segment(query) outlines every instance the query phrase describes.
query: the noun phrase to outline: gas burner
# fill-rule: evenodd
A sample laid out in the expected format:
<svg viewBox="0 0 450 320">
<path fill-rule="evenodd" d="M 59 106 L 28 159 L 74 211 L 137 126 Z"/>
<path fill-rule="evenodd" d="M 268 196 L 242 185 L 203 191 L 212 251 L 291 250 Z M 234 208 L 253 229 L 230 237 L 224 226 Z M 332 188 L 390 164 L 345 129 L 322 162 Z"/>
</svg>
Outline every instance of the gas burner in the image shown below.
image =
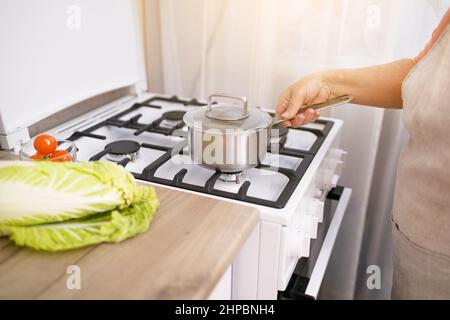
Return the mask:
<svg viewBox="0 0 450 320">
<path fill-rule="evenodd" d="M 130 140 L 119 140 L 106 145 L 105 150 L 107 154 L 108 159 L 115 162 L 119 162 L 125 159 L 123 158 L 128 158 L 133 161 L 137 158 L 138 152 L 141 146 L 138 142 Z"/>
<path fill-rule="evenodd" d="M 104 149 L 104 150 L 94 156 L 90 158 L 90 161 L 97 161 L 101 159 L 104 155 L 111 161 L 120 163 L 123 161 L 134 161 L 137 157 L 141 146 L 138 142 L 130 140 L 120 140 L 107 144 Z"/>
<path fill-rule="evenodd" d="M 223 173 L 219 176 L 219 180 L 220 180 L 224 182 L 233 182 L 237 184 L 240 184 L 248 180 L 244 173 L 240 172 L 236 173 Z"/>
<path fill-rule="evenodd" d="M 183 121 L 183 117 L 186 112 L 184 111 L 168 111 L 170 112 L 166 112 L 161 116 L 162 120 L 159 124 L 159 127 L 170 129 L 174 128 L 180 125 Z"/>
<path fill-rule="evenodd" d="M 280 124 L 273 126 L 272 130 L 273 137 L 271 137 L 270 142 L 270 144 L 275 144 L 277 143 L 283 146 L 287 140 L 288 128 Z"/>
</svg>

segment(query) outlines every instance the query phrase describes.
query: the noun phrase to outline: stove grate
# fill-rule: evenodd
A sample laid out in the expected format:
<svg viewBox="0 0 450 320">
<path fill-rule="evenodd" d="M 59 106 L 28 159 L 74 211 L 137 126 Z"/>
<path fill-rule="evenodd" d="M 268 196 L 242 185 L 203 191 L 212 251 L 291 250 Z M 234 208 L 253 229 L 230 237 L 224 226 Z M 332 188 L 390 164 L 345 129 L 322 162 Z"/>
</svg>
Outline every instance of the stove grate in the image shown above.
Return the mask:
<svg viewBox="0 0 450 320">
<path fill-rule="evenodd" d="M 173 179 L 160 178 L 155 176 L 156 171 L 165 163 L 170 160 L 173 155 L 178 153 L 182 153 L 183 149 L 188 143 L 184 141 L 173 148 L 158 146 L 151 146 L 167 152 L 161 156 L 161 157 L 152 163 L 143 170 L 142 174 L 133 173 L 136 179 L 142 180 L 150 182 L 180 188 L 206 194 L 214 195 L 222 197 L 246 202 L 276 208 L 283 208 L 286 204 L 309 166 L 314 156 L 313 154 L 296 152 L 296 157 L 303 159 L 300 165 L 294 170 L 276 167 L 260 164 L 255 168 L 259 169 L 277 172 L 286 176 L 290 180 L 287 184 L 276 201 L 272 201 L 253 197 L 247 194 L 252 181 L 245 181 L 241 186 L 237 193 L 233 193 L 220 190 L 214 189 L 215 184 L 222 174 L 221 172 L 215 172 L 206 182 L 204 186 L 193 185 L 188 183 L 183 182 L 184 177 L 187 173 L 187 169 L 184 168 L 175 174 Z M 293 156 L 293 151 L 281 148 L 279 154 L 289 156 Z"/>
<path fill-rule="evenodd" d="M 317 152 L 334 124 L 332 121 L 318 120 L 317 123 L 324 125 L 322 130 L 304 127 L 290 130 L 301 130 L 313 133 L 317 138 L 309 150 L 300 150 L 284 147 L 284 143 L 280 142 L 278 154 L 302 159 L 300 165 L 294 170 L 260 164 L 256 169 L 275 171 L 286 176 L 289 180 L 286 186 L 275 201 L 253 197 L 247 194 L 252 182 L 248 180 L 242 183 L 237 193 L 214 189 L 215 184 L 221 175 L 220 171 L 215 173 L 206 181 L 204 187 L 183 182 L 188 170 L 184 168 L 177 172 L 171 180 L 154 176 L 156 171 L 175 154 L 183 154 L 183 150 L 187 145 L 186 139 L 172 147 L 142 143 L 141 147 L 165 152 L 160 157 L 145 167 L 141 173 L 133 173 L 136 179 L 198 192 L 274 208 L 284 208 L 312 161 Z M 128 120 L 121 120 L 120 118 L 140 108 L 147 108 L 162 109 L 158 102 L 166 102 L 175 103 L 187 107 L 196 106 L 200 107 L 206 105 L 195 99 L 187 100 L 173 96 L 169 98 L 163 97 L 154 97 L 141 103 L 137 103 L 116 115 L 94 126 L 82 131 L 77 131 L 67 139 L 73 141 L 83 137 L 104 140 L 108 138 L 91 132 L 105 126 L 115 126 L 134 130 L 136 136 L 145 132 L 149 132 L 167 135 L 174 135 L 175 131 L 184 127 L 182 122 L 171 128 L 158 127 L 164 119 L 163 115 L 150 123 L 139 123 L 142 114 L 138 113 Z M 128 157 L 117 163 L 125 167 L 131 161 Z M 104 150 L 90 158 L 96 160 L 102 158 Z M 287 135 L 280 138 L 285 140 Z M 272 151 L 269 146 L 268 152 Z"/>
</svg>

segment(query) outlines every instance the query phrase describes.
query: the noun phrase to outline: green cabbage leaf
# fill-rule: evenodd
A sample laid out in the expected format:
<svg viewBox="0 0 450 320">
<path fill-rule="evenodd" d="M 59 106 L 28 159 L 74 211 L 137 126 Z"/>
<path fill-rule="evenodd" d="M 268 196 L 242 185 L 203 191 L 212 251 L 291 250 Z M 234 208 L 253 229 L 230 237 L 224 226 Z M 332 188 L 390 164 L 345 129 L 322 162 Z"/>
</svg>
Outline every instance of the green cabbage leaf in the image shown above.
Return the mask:
<svg viewBox="0 0 450 320">
<path fill-rule="evenodd" d="M 131 174 L 119 166 L 108 162 L 71 162 L 59 163 L 40 161 L 29 162 L 19 161 L 7 162 L 9 161 L 0 162 L 0 224 L 17 225 L 32 225 L 40 223 L 58 222 L 81 217 L 95 213 L 124 208 L 133 203 L 136 184 Z"/>
<path fill-rule="evenodd" d="M 125 208 L 95 215 L 85 218 L 76 219 L 58 223 L 42 224 L 30 226 L 0 226 L 0 229 L 4 235 L 9 235 L 11 240 L 20 246 L 26 246 L 38 250 L 53 251 L 59 251 L 79 248 L 85 246 L 105 242 L 117 243 L 147 230 L 159 204 L 153 189 L 141 186 L 139 188 L 144 198 Z"/>
<path fill-rule="evenodd" d="M 46 251 L 59 251 L 73 249 L 103 242 L 117 243 L 147 230 L 159 205 L 155 190 L 149 187 L 137 185 L 132 175 L 120 166 L 108 162 L 70 163 L 35 162 L 5 162 L 0 162 L 0 236 L 7 236 L 18 245 Z"/>
</svg>

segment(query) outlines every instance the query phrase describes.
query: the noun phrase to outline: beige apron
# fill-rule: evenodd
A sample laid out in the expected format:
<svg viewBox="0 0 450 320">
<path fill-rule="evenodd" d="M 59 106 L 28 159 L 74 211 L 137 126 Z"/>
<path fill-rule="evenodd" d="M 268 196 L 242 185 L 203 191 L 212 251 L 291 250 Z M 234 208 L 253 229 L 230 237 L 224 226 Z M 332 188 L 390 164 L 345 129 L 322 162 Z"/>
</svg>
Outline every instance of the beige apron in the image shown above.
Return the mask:
<svg viewBox="0 0 450 320">
<path fill-rule="evenodd" d="M 398 165 L 393 216 L 394 265 L 394 282 L 391 296 L 395 299 L 450 299 L 450 26 L 448 26 L 434 46 L 410 73 L 403 83 L 403 114 L 405 126 L 410 136 L 408 143 L 403 151 Z"/>
</svg>

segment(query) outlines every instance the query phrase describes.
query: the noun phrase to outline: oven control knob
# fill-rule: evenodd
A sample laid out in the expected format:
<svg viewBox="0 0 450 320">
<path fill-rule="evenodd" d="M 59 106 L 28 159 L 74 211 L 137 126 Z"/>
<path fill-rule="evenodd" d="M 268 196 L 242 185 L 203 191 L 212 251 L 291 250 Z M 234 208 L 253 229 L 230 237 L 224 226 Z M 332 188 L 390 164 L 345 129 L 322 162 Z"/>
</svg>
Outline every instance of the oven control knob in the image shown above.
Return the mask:
<svg viewBox="0 0 450 320">
<path fill-rule="evenodd" d="M 300 203 L 295 210 L 295 214 L 293 219 L 295 223 L 298 222 L 301 217 L 307 214 L 305 206 L 303 203 Z"/>
<path fill-rule="evenodd" d="M 296 232 L 296 233 L 291 246 L 291 255 L 297 259 L 299 259 L 303 257 L 309 257 L 310 245 L 310 243 L 311 239 L 305 234 L 301 232 Z"/>
<path fill-rule="evenodd" d="M 321 223 L 323 220 L 324 204 L 324 202 L 318 199 L 312 199 L 309 205 L 308 212 L 310 216 L 317 218 L 319 223 Z"/>
<path fill-rule="evenodd" d="M 323 192 L 322 189 L 318 188 L 316 188 L 313 193 L 313 197 L 317 199 L 320 199 L 322 195 Z"/>
<path fill-rule="evenodd" d="M 290 239 L 291 239 L 290 247 L 291 255 L 293 258 L 297 259 L 301 258 L 301 232 L 294 230 L 291 235 Z"/>
<path fill-rule="evenodd" d="M 312 217 L 311 215 L 310 219 L 310 223 L 309 221 L 310 226 L 309 230 L 308 235 L 311 239 L 315 239 L 317 238 L 317 234 L 319 222 L 319 219 L 316 217 Z"/>
<path fill-rule="evenodd" d="M 311 239 L 304 235 L 301 236 L 300 245 L 301 250 L 300 254 L 300 258 L 303 257 L 309 257 L 310 253 L 310 245 Z"/>
<path fill-rule="evenodd" d="M 293 216 L 292 221 L 293 225 L 297 228 L 301 227 L 302 219 L 305 215 L 306 213 L 304 208 L 297 208 L 297 209 L 294 215 Z"/>
<path fill-rule="evenodd" d="M 297 233 L 295 237 L 295 239 L 292 244 L 292 256 L 296 259 L 300 259 L 302 254 L 301 241 L 301 237 L 300 233 Z"/>
<path fill-rule="evenodd" d="M 323 166 L 325 169 L 329 169 L 333 170 L 335 159 L 331 158 L 327 158 L 323 160 Z"/>
<path fill-rule="evenodd" d="M 317 174 L 314 180 L 314 184 L 315 190 L 313 193 L 313 195 L 323 189 L 323 173 L 321 169 Z"/>
<path fill-rule="evenodd" d="M 342 160 L 336 160 L 336 165 L 335 172 L 340 175 L 343 173 L 344 163 Z"/>
<path fill-rule="evenodd" d="M 334 172 L 336 172 L 336 170 L 339 170 L 339 167 L 342 166 L 343 161 L 334 158 L 331 158 L 324 160 L 326 170 L 330 170 Z"/>
<path fill-rule="evenodd" d="M 339 178 L 339 175 L 335 175 L 337 174 L 333 175 L 332 179 L 331 180 L 331 185 L 334 189 L 337 186 Z"/>
<path fill-rule="evenodd" d="M 328 169 L 326 170 L 324 170 L 323 177 L 323 183 L 324 189 L 328 191 L 332 189 L 332 181 L 334 173 L 332 170 Z"/>
<path fill-rule="evenodd" d="M 319 222 L 319 218 L 310 215 L 306 215 L 302 217 L 300 225 L 298 231 L 303 233 L 307 236 L 314 239 L 317 237 L 317 230 Z"/>
<path fill-rule="evenodd" d="M 332 158 L 336 158 L 337 156 L 336 148 L 333 148 L 329 149 L 328 153 L 328 157 Z"/>
<path fill-rule="evenodd" d="M 347 153 L 347 152 L 341 149 L 335 148 L 331 149 L 330 149 L 329 153 L 330 157 L 335 158 L 333 159 L 343 160 Z"/>
</svg>

